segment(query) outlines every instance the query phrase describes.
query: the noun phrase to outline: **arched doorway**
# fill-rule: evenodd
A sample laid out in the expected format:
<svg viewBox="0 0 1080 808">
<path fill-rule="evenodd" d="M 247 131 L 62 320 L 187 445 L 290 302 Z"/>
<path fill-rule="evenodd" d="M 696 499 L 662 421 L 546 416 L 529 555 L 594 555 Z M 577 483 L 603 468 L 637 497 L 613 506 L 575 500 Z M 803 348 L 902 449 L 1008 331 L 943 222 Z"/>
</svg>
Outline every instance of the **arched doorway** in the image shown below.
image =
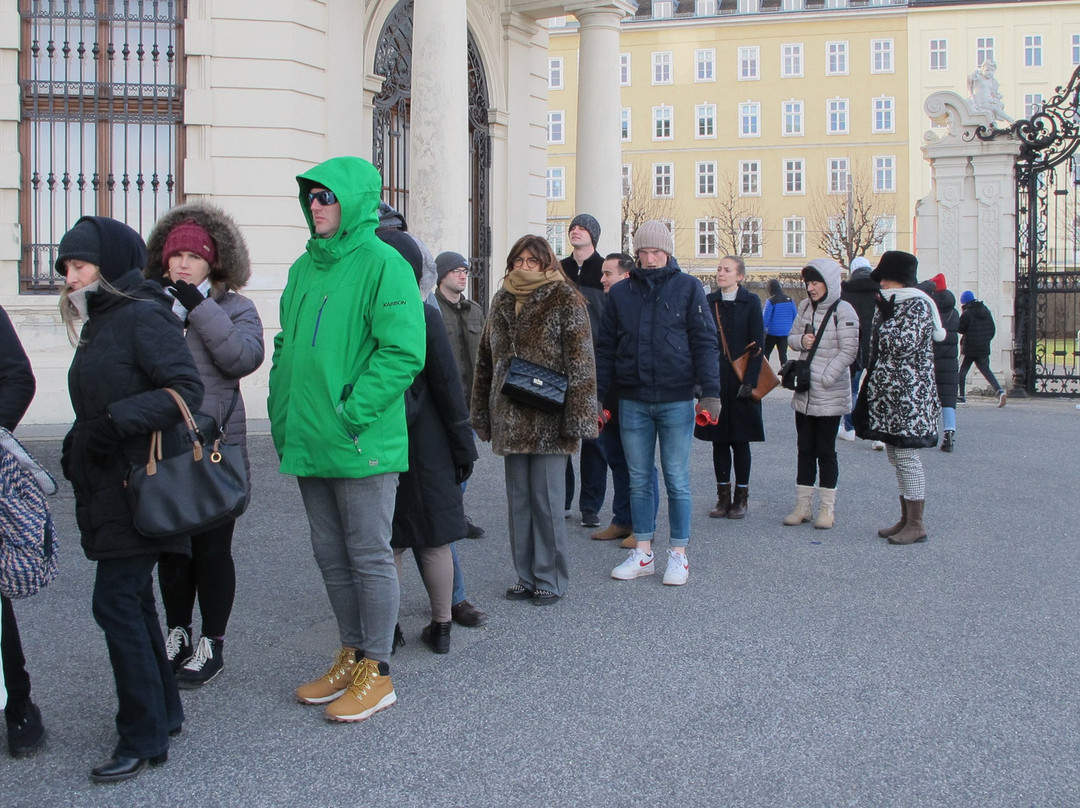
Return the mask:
<svg viewBox="0 0 1080 808">
<path fill-rule="evenodd" d="M 411 55 L 413 0 L 400 0 L 388 16 L 383 26 L 374 58 L 374 72 L 385 79 L 383 88 L 374 98 L 372 158 L 383 178 L 383 199 L 408 217 L 408 180 L 411 78 Z M 469 121 L 470 147 L 470 235 L 469 256 L 471 264 L 469 297 L 487 307 L 491 244 L 490 205 L 491 142 L 488 120 L 488 87 L 482 60 L 470 30 L 468 36 Z"/>
</svg>

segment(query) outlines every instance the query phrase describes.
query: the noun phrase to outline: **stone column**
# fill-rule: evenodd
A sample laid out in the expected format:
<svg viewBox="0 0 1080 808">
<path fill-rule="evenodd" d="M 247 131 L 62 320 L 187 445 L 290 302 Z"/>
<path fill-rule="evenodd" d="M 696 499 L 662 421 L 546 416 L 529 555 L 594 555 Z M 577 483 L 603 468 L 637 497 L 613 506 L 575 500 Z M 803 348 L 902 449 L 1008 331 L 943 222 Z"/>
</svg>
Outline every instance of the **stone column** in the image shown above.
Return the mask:
<svg viewBox="0 0 1080 808">
<path fill-rule="evenodd" d="M 621 104 L 619 76 L 619 37 L 621 20 L 631 10 L 626 2 L 615 2 L 598 7 L 572 9 L 580 24 L 577 114 L 577 149 L 575 175 L 575 213 L 589 213 L 599 221 L 602 233 L 601 254 L 621 249 L 621 232 L 622 156 L 619 124 Z"/>
<path fill-rule="evenodd" d="M 469 156 L 467 34 L 466 0 L 415 0 L 413 19 L 412 57 L 411 134 L 409 161 L 409 209 L 407 218 L 409 229 L 427 244 L 433 255 L 445 250 L 467 253 L 469 248 Z"/>
</svg>

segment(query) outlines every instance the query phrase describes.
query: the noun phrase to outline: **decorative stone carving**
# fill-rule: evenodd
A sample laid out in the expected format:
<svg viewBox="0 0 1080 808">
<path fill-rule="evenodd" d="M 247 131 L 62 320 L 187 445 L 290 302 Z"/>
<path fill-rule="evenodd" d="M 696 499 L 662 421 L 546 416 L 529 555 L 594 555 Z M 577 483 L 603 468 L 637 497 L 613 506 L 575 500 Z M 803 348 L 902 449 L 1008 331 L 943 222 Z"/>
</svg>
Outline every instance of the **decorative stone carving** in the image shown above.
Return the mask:
<svg viewBox="0 0 1080 808">
<path fill-rule="evenodd" d="M 1003 99 L 998 81 L 995 76 L 996 64 L 993 60 L 986 59 L 979 68 L 968 76 L 967 83 L 969 94 L 969 101 L 973 110 L 989 112 L 993 115 L 993 120 L 1002 120 L 1012 125 L 1014 119 L 1005 113 Z"/>
</svg>

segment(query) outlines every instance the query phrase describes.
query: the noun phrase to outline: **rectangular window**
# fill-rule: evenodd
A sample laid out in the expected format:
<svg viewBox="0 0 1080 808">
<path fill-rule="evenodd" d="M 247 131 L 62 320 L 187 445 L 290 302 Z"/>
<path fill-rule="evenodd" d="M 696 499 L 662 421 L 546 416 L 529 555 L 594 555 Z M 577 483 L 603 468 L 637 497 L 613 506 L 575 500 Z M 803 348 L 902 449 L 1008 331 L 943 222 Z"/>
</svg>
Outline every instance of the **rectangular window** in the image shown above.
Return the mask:
<svg viewBox="0 0 1080 808">
<path fill-rule="evenodd" d="M 875 255 L 881 255 L 887 251 L 896 250 L 896 216 L 879 216 L 875 218 L 875 232 L 881 236 L 881 242 L 876 244 L 873 250 Z"/>
<path fill-rule="evenodd" d="M 629 164 L 622 164 L 622 196 L 627 199 L 632 198 L 633 188 L 633 179 L 632 166 Z"/>
<path fill-rule="evenodd" d="M 563 89 L 563 57 L 553 57 L 548 59 L 548 90 L 558 90 Z"/>
<path fill-rule="evenodd" d="M 985 61 L 995 61 L 995 44 L 994 37 L 977 37 L 975 51 L 976 59 L 974 67 L 979 68 Z"/>
<path fill-rule="evenodd" d="M 696 162 L 697 185 L 696 196 L 701 197 L 716 197 L 716 186 L 717 164 L 714 160 L 705 162 Z"/>
<path fill-rule="evenodd" d="M 1071 38 L 1071 61 L 1073 66 L 1080 65 L 1080 34 L 1074 34 Z"/>
<path fill-rule="evenodd" d="M 1042 67 L 1042 35 L 1030 35 L 1024 37 L 1024 63 L 1026 67 Z"/>
<path fill-rule="evenodd" d="M 667 106 L 653 107 L 653 120 L 654 124 L 653 135 L 653 140 L 673 140 L 673 107 Z"/>
<path fill-rule="evenodd" d="M 803 77 L 803 45 L 800 43 L 788 43 L 781 45 L 781 54 L 782 58 L 781 71 L 781 78 Z"/>
<path fill-rule="evenodd" d="M 653 19 L 671 19 L 674 15 L 674 0 L 654 0 L 652 5 Z"/>
<path fill-rule="evenodd" d="M 846 41 L 826 42 L 826 75 L 848 75 L 848 44 Z"/>
<path fill-rule="evenodd" d="M 873 99 L 873 133 L 890 133 L 894 132 L 894 98 L 882 96 L 878 98 Z"/>
<path fill-rule="evenodd" d="M 555 255 L 562 255 L 568 252 L 566 239 L 567 229 L 565 222 L 548 222 L 546 236 Z"/>
<path fill-rule="evenodd" d="M 547 200 L 561 200 L 565 199 L 565 169 L 562 167 L 548 167 L 547 172 L 546 184 L 547 186 Z"/>
<path fill-rule="evenodd" d="M 628 143 L 631 139 L 631 108 L 622 108 L 620 116 L 621 140 Z"/>
<path fill-rule="evenodd" d="M 653 196 L 656 198 L 669 198 L 673 196 L 673 164 L 668 163 L 653 164 Z"/>
<path fill-rule="evenodd" d="M 763 222 L 761 218 L 747 218 L 739 220 L 739 234 L 740 252 L 742 256 L 756 257 L 761 255 Z"/>
<path fill-rule="evenodd" d="M 893 49 L 894 43 L 892 39 L 881 39 L 879 40 L 871 40 L 871 73 L 894 73 L 894 64 Z"/>
<path fill-rule="evenodd" d="M 717 229 L 717 222 L 713 219 L 700 219 L 695 221 L 696 237 L 696 258 L 715 258 L 718 252 Z"/>
<path fill-rule="evenodd" d="M 873 158 L 874 166 L 874 191 L 877 193 L 890 193 L 896 191 L 895 178 L 895 156 L 876 156 Z"/>
<path fill-rule="evenodd" d="M 619 56 L 619 64 L 620 86 L 631 86 L 631 53 L 621 53 Z"/>
<path fill-rule="evenodd" d="M 653 79 L 652 83 L 655 85 L 666 85 L 672 83 L 672 52 L 655 52 L 652 54 L 653 66 Z"/>
<path fill-rule="evenodd" d="M 931 39 L 929 42 L 929 69 L 935 71 L 943 71 L 948 69 L 948 43 L 946 39 Z"/>
<path fill-rule="evenodd" d="M 751 47 L 739 47 L 738 52 L 739 72 L 738 77 L 740 81 L 751 80 L 756 80 L 760 79 L 759 70 L 760 49 L 756 46 Z"/>
<path fill-rule="evenodd" d="M 803 117 L 803 102 L 793 99 L 782 103 L 782 110 L 783 117 L 782 128 L 782 136 L 801 136 L 804 134 Z"/>
<path fill-rule="evenodd" d="M 184 16 L 184 3 L 153 3 L 143 0 L 127 3 L 18 2 L 22 24 L 21 52 L 17 68 L 21 87 L 18 140 L 21 168 L 20 209 L 9 211 L 8 220 L 18 217 L 20 232 L 11 239 L 21 242 L 20 291 L 57 291 L 64 282 L 53 270 L 59 238 L 84 214 L 117 218 L 145 234 L 162 214 L 184 199 L 178 173 L 182 162 L 185 68 L 179 43 Z"/>
<path fill-rule="evenodd" d="M 1029 119 L 1037 112 L 1041 110 L 1043 103 L 1043 95 L 1038 92 L 1033 94 L 1025 94 L 1024 99 L 1024 117 Z"/>
<path fill-rule="evenodd" d="M 715 16 L 717 13 L 717 0 L 696 0 L 695 7 L 695 14 L 700 17 L 707 16 Z"/>
<path fill-rule="evenodd" d="M 761 192 L 760 161 L 756 160 L 740 161 L 739 166 L 740 181 L 739 192 L 739 196 L 758 196 Z"/>
<path fill-rule="evenodd" d="M 716 80 L 715 71 L 715 49 L 710 48 L 708 49 L 699 49 L 695 50 L 695 82 L 712 82 Z"/>
<path fill-rule="evenodd" d="M 756 137 L 760 136 L 760 102 L 748 102 L 739 104 L 739 137 Z"/>
<path fill-rule="evenodd" d="M 560 110 L 548 112 L 547 142 L 550 144 L 563 144 L 565 140 L 564 129 L 564 112 Z"/>
<path fill-rule="evenodd" d="M 849 162 L 847 158 L 831 158 L 827 161 L 828 167 L 828 193 L 833 194 L 846 193 L 848 188 L 849 176 Z"/>
<path fill-rule="evenodd" d="M 805 219 L 801 217 L 791 217 L 783 220 L 784 240 L 784 257 L 802 257 L 806 255 Z"/>
<path fill-rule="evenodd" d="M 783 193 L 786 195 L 800 195 L 805 194 L 805 164 L 803 159 L 799 158 L 784 159 L 784 188 Z"/>
<path fill-rule="evenodd" d="M 704 104 L 696 106 L 695 110 L 696 124 L 696 132 L 695 137 L 699 139 L 716 138 L 716 132 L 715 122 L 716 116 L 716 104 Z"/>
<path fill-rule="evenodd" d="M 835 98 L 827 101 L 827 133 L 831 135 L 847 134 L 849 130 L 848 121 L 848 99 Z"/>
</svg>

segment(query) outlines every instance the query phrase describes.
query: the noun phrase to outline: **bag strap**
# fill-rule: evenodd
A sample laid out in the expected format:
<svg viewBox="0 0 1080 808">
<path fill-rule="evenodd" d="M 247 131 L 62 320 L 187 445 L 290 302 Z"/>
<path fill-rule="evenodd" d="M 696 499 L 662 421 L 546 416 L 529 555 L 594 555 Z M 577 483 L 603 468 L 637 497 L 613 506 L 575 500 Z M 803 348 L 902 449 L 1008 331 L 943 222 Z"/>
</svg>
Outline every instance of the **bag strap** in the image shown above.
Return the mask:
<svg viewBox="0 0 1080 808">
<path fill-rule="evenodd" d="M 719 305 L 718 301 L 714 300 L 713 304 L 714 308 L 716 322 L 723 348 L 723 353 L 730 365 L 732 361 L 726 340 L 720 314 Z"/>
<path fill-rule="evenodd" d="M 163 388 L 173 399 L 179 408 L 193 446 L 193 457 L 195 461 L 201 461 L 203 453 L 202 449 L 203 443 L 203 438 L 188 406 L 181 396 L 174 390 L 170 388 Z M 157 433 L 158 447 L 158 457 L 161 457 L 161 434 L 159 429 Z"/>
<path fill-rule="evenodd" d="M 807 364 L 811 362 L 821 341 L 821 339 L 830 317 L 837 308 L 840 301 L 836 300 L 826 312 L 817 331 L 814 344 L 808 353 L 806 358 Z"/>
</svg>

